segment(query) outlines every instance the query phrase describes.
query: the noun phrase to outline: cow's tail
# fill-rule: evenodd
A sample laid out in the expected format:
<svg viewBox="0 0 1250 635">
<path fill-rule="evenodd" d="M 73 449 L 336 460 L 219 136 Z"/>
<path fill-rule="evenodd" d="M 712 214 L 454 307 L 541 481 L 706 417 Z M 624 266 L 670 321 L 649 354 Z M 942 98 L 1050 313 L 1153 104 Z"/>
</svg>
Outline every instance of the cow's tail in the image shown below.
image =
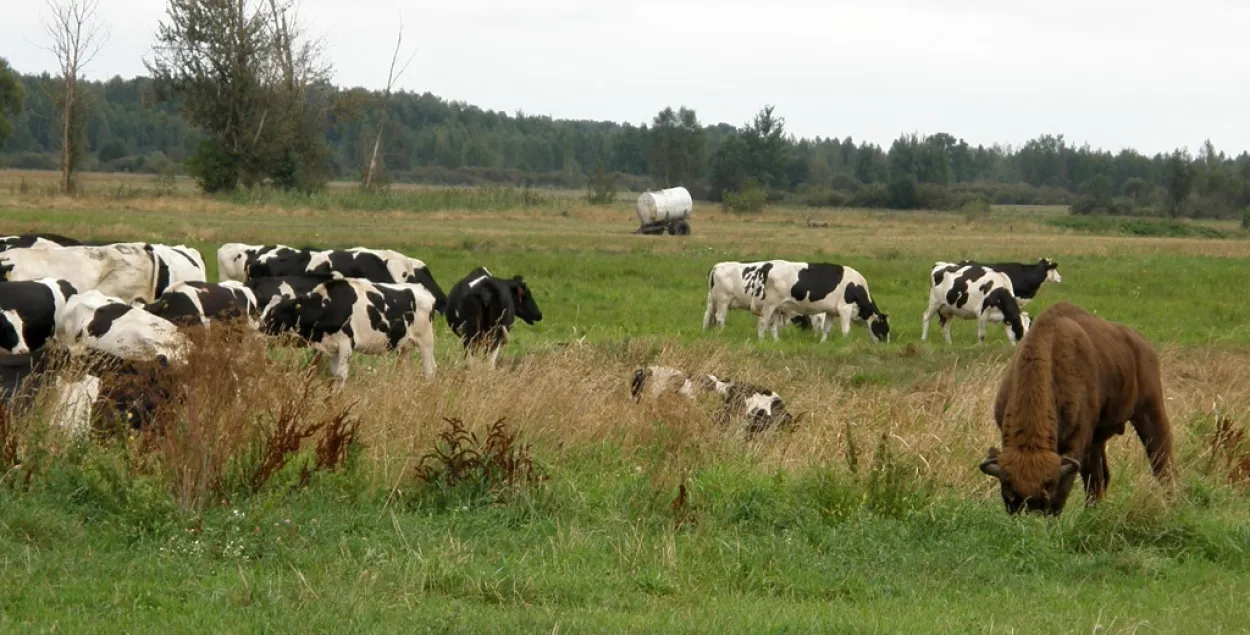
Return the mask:
<svg viewBox="0 0 1250 635">
<path fill-rule="evenodd" d="M 715 266 L 709 270 L 708 277 L 708 290 L 707 305 L 705 310 L 705 314 L 702 327 L 705 331 L 710 327 L 716 313 L 717 308 L 715 298 Z"/>
</svg>

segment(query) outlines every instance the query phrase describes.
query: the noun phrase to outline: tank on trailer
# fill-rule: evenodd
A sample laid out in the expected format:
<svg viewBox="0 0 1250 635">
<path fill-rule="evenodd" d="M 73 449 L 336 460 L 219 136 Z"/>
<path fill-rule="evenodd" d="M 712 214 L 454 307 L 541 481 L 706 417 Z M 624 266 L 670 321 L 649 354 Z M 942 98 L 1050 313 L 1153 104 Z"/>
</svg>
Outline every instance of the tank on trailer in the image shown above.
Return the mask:
<svg viewBox="0 0 1250 635">
<path fill-rule="evenodd" d="M 636 209 L 641 226 L 633 233 L 652 235 L 659 235 L 665 233 L 684 236 L 690 234 L 690 226 L 688 220 L 692 214 L 693 204 L 692 197 L 687 189 L 682 187 L 647 191 L 639 196 Z"/>
</svg>

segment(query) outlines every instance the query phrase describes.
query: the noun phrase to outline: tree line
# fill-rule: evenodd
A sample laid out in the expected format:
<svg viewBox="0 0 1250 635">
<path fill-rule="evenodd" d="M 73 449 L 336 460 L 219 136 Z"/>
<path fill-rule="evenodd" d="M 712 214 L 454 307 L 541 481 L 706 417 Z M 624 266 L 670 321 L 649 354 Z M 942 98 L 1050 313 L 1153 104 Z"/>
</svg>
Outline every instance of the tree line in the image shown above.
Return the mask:
<svg viewBox="0 0 1250 635">
<path fill-rule="evenodd" d="M 1231 218 L 1250 205 L 1250 153 L 1225 154 L 1206 141 L 1195 155 L 1184 149 L 1149 156 L 1130 149 L 1115 153 L 1070 143 L 1060 135 L 1042 135 L 1018 147 L 973 145 L 948 133 L 902 135 L 887 147 L 846 137 L 797 138 L 787 132 L 784 118 L 770 105 L 742 125 L 704 125 L 693 108 L 666 108 L 645 124 L 566 120 L 492 111 L 427 93 L 335 87 L 315 42 L 305 41 L 288 5 L 266 2 L 219 3 L 212 0 L 170 0 L 148 67 L 151 76 L 95 82 L 78 79 L 77 159 L 86 170 L 193 174 L 207 192 L 261 186 L 313 190 L 333 179 L 361 180 L 380 187 L 391 181 L 463 185 L 504 184 L 588 188 L 607 201 L 616 190 L 685 185 L 696 196 L 745 212 L 781 200 L 815 206 L 854 206 L 906 209 L 952 209 L 985 204 L 1067 204 L 1076 212 Z M 57 98 L 62 76 L 16 74 L 0 61 L 0 166 L 57 169 L 66 133 Z"/>
</svg>

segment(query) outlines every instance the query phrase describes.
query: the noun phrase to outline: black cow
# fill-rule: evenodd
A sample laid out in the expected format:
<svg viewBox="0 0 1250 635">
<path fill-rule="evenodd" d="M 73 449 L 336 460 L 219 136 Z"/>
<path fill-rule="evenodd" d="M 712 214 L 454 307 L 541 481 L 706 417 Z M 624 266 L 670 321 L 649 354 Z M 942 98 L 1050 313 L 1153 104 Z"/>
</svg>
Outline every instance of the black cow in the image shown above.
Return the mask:
<svg viewBox="0 0 1250 635">
<path fill-rule="evenodd" d="M 0 352 L 10 354 L 25 354 L 39 349 L 54 335 L 57 322 L 63 313 L 67 300 L 78 291 L 66 281 L 45 278 L 33 281 L 0 281 Z"/>
<path fill-rule="evenodd" d="M 241 318 L 249 318 L 258 312 L 257 301 L 251 289 L 237 282 L 211 283 L 191 281 L 175 284 L 165 291 L 156 301 L 143 306 L 145 311 L 181 326 L 208 325 L 211 320 L 223 321 Z"/>
<path fill-rule="evenodd" d="M 1040 258 L 1037 263 L 1032 264 L 1024 263 L 998 263 L 986 264 L 968 260 L 964 260 L 958 263 L 962 266 L 978 266 L 1005 274 L 1011 281 L 1014 295 L 1020 306 L 1027 305 L 1036 295 L 1044 282 L 1062 283 L 1062 278 L 1057 269 L 1059 263 L 1045 258 Z"/>
<path fill-rule="evenodd" d="M 478 267 L 453 286 L 448 296 L 446 317 L 448 324 L 455 333 L 461 337 L 467 354 L 484 345 L 490 357 L 491 368 L 495 367 L 500 349 L 508 340 L 509 331 L 517 317 L 531 325 L 542 320 L 542 314 L 524 280 L 520 275 L 507 279 L 494 277 L 485 267 Z"/>
</svg>

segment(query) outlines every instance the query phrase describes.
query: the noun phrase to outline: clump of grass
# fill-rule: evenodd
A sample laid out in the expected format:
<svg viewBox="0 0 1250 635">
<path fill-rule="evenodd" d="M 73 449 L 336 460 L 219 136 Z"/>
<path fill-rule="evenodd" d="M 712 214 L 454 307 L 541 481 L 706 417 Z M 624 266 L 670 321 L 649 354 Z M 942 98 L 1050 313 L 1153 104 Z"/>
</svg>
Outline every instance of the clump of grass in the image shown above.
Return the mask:
<svg viewBox="0 0 1250 635">
<path fill-rule="evenodd" d="M 1228 238 L 1232 236 L 1227 232 L 1210 226 L 1193 223 L 1185 223 L 1174 220 L 1127 218 L 1092 216 L 1067 216 L 1049 220 L 1048 223 L 1059 228 L 1082 232 L 1100 234 L 1117 234 L 1141 237 L 1198 238 Z"/>
<path fill-rule="evenodd" d="M 445 418 L 446 427 L 439 435 L 434 447 L 423 455 L 414 472 L 416 480 L 444 495 L 464 494 L 471 499 L 500 494 L 538 483 L 546 478 L 543 470 L 535 465 L 529 445 L 518 441 L 517 432 L 510 429 L 502 418 L 493 423 L 482 440 L 466 428 L 461 419 Z"/>
</svg>

